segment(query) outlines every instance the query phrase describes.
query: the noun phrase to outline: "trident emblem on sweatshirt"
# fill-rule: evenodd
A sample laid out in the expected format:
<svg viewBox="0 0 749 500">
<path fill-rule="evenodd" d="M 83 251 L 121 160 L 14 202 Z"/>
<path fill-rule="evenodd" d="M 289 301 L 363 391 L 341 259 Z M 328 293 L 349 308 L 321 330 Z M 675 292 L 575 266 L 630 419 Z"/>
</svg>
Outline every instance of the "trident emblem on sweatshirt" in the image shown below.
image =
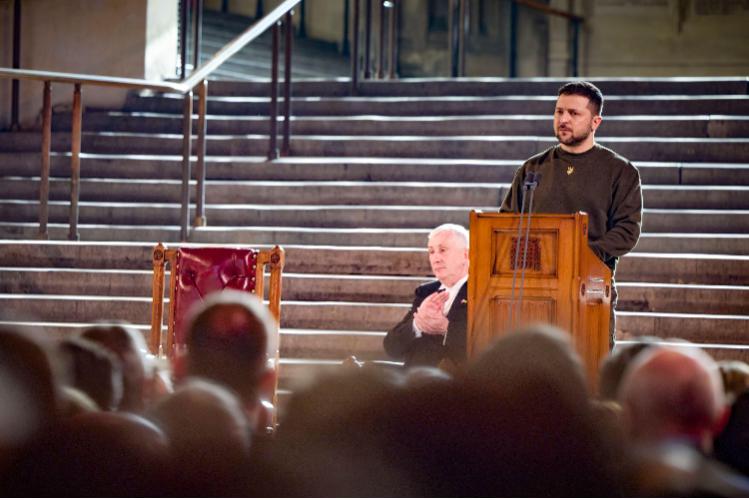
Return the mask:
<svg viewBox="0 0 749 500">
<path fill-rule="evenodd" d="M 568 165 L 566 172 L 568 176 L 573 174 L 575 167 L 571 165 L 569 167 Z"/>
</svg>

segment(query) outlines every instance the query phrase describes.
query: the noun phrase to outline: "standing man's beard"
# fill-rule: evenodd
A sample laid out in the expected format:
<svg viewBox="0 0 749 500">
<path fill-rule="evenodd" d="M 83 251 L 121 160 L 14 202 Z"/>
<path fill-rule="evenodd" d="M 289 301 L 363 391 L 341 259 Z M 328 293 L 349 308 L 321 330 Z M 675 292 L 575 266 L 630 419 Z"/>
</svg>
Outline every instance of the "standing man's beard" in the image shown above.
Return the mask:
<svg viewBox="0 0 749 500">
<path fill-rule="evenodd" d="M 586 131 L 585 133 L 576 135 L 572 131 L 572 134 L 565 139 L 563 139 L 558 129 L 555 135 L 561 144 L 569 146 L 576 146 L 580 144 L 586 140 L 590 135 L 591 131 Z"/>
</svg>

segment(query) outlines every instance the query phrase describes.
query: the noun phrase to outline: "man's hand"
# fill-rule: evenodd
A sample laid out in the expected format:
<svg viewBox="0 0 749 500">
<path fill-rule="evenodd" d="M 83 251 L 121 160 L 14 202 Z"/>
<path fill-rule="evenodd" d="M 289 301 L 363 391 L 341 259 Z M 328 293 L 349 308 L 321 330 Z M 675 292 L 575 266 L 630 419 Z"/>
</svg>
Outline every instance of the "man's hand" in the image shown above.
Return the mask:
<svg viewBox="0 0 749 500">
<path fill-rule="evenodd" d="M 448 292 L 444 290 L 432 293 L 423 301 L 414 314 L 414 324 L 423 334 L 436 335 L 444 335 L 447 331 L 449 322 L 443 311 L 445 303 L 449 296 Z"/>
</svg>

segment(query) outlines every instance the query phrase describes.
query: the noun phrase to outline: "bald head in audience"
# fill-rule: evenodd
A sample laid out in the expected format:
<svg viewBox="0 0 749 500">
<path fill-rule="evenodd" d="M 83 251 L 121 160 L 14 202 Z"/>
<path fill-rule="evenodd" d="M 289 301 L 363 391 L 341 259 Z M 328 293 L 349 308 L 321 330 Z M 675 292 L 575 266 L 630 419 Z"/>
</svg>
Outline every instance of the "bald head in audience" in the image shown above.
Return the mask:
<svg viewBox="0 0 749 500">
<path fill-rule="evenodd" d="M 689 441 L 705 451 L 709 451 L 711 439 L 719 428 L 726 411 L 726 401 L 717 364 L 703 351 L 695 347 L 652 347 L 638 357 L 626 373 L 619 392 L 619 399 L 624 411 L 624 419 L 627 432 L 635 441 L 644 444 L 655 444 L 672 439 Z"/>
</svg>

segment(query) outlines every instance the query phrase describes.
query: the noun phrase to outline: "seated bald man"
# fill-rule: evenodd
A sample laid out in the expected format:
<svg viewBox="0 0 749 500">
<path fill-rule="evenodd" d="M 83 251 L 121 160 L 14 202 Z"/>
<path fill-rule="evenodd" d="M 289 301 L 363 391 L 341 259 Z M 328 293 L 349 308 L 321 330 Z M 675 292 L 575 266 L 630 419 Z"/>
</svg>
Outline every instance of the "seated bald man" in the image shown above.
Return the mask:
<svg viewBox="0 0 749 500">
<path fill-rule="evenodd" d="M 405 367 L 418 366 L 438 366 L 444 360 L 451 364 L 457 365 L 464 364 L 466 357 L 467 295 L 468 255 L 468 231 L 461 226 L 454 224 L 444 224 L 436 228 L 429 234 L 428 243 L 429 259 L 432 271 L 437 279 L 420 286 L 415 290 L 415 296 L 412 307 L 402 320 L 388 332 L 384 340 L 384 348 L 389 356 L 405 362 Z"/>
</svg>

